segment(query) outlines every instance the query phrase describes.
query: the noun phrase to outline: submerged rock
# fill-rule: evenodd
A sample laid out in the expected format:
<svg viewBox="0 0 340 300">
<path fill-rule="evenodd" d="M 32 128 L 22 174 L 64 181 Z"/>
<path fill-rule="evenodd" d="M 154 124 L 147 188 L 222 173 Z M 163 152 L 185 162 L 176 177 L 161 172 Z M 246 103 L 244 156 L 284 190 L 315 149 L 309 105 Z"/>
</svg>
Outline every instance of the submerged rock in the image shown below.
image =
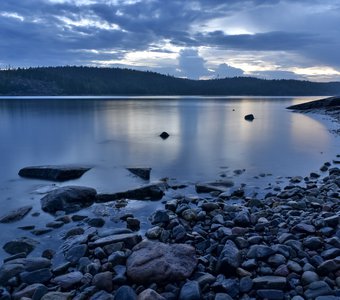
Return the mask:
<svg viewBox="0 0 340 300">
<path fill-rule="evenodd" d="M 14 254 L 26 252 L 24 253 L 28 254 L 34 250 L 37 244 L 39 244 L 39 242 L 29 238 L 24 237 L 22 238 L 15 239 L 6 243 L 3 247 L 4 250 L 8 253 L 13 255 Z"/>
<path fill-rule="evenodd" d="M 59 181 L 65 181 L 79 178 L 86 172 L 92 168 L 87 167 L 77 166 L 58 166 L 48 165 L 46 166 L 34 166 L 26 167 L 20 170 L 18 174 L 22 177 L 42 179 L 48 180 Z"/>
<path fill-rule="evenodd" d="M 145 283 L 155 283 L 163 284 L 167 282 L 179 281 L 188 278 L 192 273 L 197 264 L 197 259 L 195 254 L 195 250 L 192 246 L 184 244 L 167 244 L 159 242 L 155 242 L 144 240 L 133 248 L 133 253 L 127 258 L 127 274 L 132 281 L 144 284 Z"/>
<path fill-rule="evenodd" d="M 136 175 L 145 180 L 149 180 L 150 178 L 151 168 L 138 168 L 134 167 L 132 168 L 127 168 L 127 170 L 128 170 L 135 175 Z"/>
<path fill-rule="evenodd" d="M 24 206 L 22 207 L 17 209 L 9 212 L 1 217 L 0 218 L 0 223 L 8 223 L 17 221 L 23 219 L 28 213 L 32 208 L 32 206 Z"/>
<path fill-rule="evenodd" d="M 43 210 L 47 212 L 54 213 L 57 211 L 74 212 L 79 210 L 84 207 L 91 205 L 94 201 L 97 193 L 95 189 L 87 187 L 75 186 L 65 186 L 52 191 L 45 196 L 41 200 L 41 205 Z"/>
</svg>

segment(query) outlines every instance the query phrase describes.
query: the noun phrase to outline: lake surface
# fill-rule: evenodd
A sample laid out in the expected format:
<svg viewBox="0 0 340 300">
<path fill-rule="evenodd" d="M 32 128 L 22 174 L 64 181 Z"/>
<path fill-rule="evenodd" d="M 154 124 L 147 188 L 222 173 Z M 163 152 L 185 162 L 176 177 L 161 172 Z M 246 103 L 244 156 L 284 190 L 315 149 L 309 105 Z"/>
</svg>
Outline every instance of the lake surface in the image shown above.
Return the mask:
<svg viewBox="0 0 340 300">
<path fill-rule="evenodd" d="M 284 109 L 290 105 L 310 101 L 321 97 L 290 97 L 286 98 L 270 97 L 157 97 L 130 97 L 125 99 L 107 97 L 103 98 L 65 99 L 36 99 L 32 98 L 20 99 L 0 99 L 0 210 L 2 214 L 20 206 L 30 204 L 34 207 L 33 212 L 40 211 L 40 199 L 42 195 L 36 192 L 52 185 L 50 182 L 20 178 L 17 174 L 20 168 L 32 165 L 57 164 L 82 164 L 94 166 L 82 178 L 57 185 L 83 185 L 96 188 L 100 192 L 116 192 L 147 183 L 131 174 L 124 168 L 131 166 L 145 166 L 152 167 L 152 181 L 165 177 L 174 178 L 179 181 L 191 182 L 218 179 L 221 175 L 231 177 L 238 183 L 243 182 L 250 186 L 262 186 L 280 176 L 308 175 L 310 171 L 317 171 L 323 163 L 335 157 L 340 148 L 340 139 L 329 133 L 329 128 L 336 125 L 322 116 L 295 113 Z M 20 225 L 39 224 L 52 220 L 51 216 L 42 212 L 40 217 L 27 216 L 22 222 L 10 224 L 0 224 L 3 231 L 1 245 L 15 235 L 30 235 L 15 228 Z M 252 113 L 256 116 L 254 122 L 244 121 L 244 115 Z M 166 130 L 171 136 L 164 141 L 157 135 Z M 146 204 L 132 202 L 135 208 L 145 209 Z M 234 169 L 246 170 L 241 176 L 234 176 Z M 273 174 L 264 178 L 257 176 L 261 174 Z"/>
</svg>

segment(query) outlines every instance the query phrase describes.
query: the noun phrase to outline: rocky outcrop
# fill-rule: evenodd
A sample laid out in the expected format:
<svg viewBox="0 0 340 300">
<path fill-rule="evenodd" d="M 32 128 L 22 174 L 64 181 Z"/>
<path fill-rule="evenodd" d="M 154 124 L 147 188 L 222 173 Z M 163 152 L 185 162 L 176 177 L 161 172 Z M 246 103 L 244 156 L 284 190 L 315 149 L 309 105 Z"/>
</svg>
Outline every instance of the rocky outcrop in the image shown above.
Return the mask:
<svg viewBox="0 0 340 300">
<path fill-rule="evenodd" d="M 19 208 L 8 213 L 0 217 L 0 223 L 8 223 L 17 221 L 23 219 L 29 212 L 32 208 L 32 206 L 25 206 L 20 208 Z"/>
<path fill-rule="evenodd" d="M 20 170 L 18 174 L 22 177 L 42 179 L 46 180 L 59 181 L 65 181 L 79 178 L 86 172 L 92 168 L 87 167 L 77 166 L 58 166 L 48 165 L 46 166 L 34 166 L 26 167 Z"/>
<path fill-rule="evenodd" d="M 163 197 L 164 193 L 164 192 L 167 188 L 167 184 L 163 182 L 159 182 L 153 183 L 142 187 L 130 190 L 123 192 L 114 193 L 110 194 L 98 194 L 96 198 L 96 202 L 107 202 L 122 199 L 146 200 L 159 200 Z"/>
<path fill-rule="evenodd" d="M 74 212 L 79 210 L 90 205 L 94 202 L 97 193 L 95 189 L 86 187 L 76 186 L 67 186 L 56 189 L 50 192 L 41 199 L 41 205 L 43 210 L 50 213 L 54 213 L 57 211 Z"/>
<path fill-rule="evenodd" d="M 300 110 L 304 110 L 321 109 L 319 108 L 327 109 L 331 109 L 340 108 L 340 97 L 331 97 L 323 99 L 320 100 L 312 101 L 305 103 L 294 105 L 287 107 L 287 109 Z"/>
<path fill-rule="evenodd" d="M 184 244 L 171 244 L 171 245 L 159 242 L 155 242 L 144 240 L 133 248 L 132 254 L 128 257 L 127 264 L 127 274 L 132 281 L 144 284 L 154 282 L 158 284 L 164 284 L 168 282 L 184 280 L 190 276 L 197 264 L 197 260 L 195 250 L 192 246 Z"/>
</svg>

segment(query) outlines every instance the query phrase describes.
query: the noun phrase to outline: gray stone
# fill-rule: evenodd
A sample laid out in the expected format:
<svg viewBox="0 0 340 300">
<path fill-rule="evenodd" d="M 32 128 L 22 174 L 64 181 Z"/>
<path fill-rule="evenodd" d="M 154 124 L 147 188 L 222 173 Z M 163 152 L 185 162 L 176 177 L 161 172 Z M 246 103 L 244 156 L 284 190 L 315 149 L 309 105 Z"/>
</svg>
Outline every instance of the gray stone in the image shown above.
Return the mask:
<svg viewBox="0 0 340 300">
<path fill-rule="evenodd" d="M 45 268 L 41 269 L 29 272 L 22 272 L 20 275 L 21 281 L 27 284 L 42 283 L 48 282 L 52 277 L 52 274 L 49 268 Z"/>
<path fill-rule="evenodd" d="M 233 300 L 233 298 L 228 295 L 229 294 L 223 293 L 217 293 L 215 296 L 214 300 Z"/>
<path fill-rule="evenodd" d="M 307 237 L 307 238 L 303 240 L 303 245 L 308 248 L 312 250 L 317 250 L 323 247 L 323 242 L 321 238 L 317 237 Z"/>
<path fill-rule="evenodd" d="M 116 292 L 114 298 L 114 300 L 137 300 L 137 296 L 134 290 L 129 286 L 125 285 L 126 286 L 121 286 Z"/>
<path fill-rule="evenodd" d="M 83 278 L 83 274 L 82 273 L 78 271 L 74 271 L 63 275 L 58 276 L 53 279 L 53 282 L 58 285 L 63 289 L 68 289 L 80 283 Z"/>
<path fill-rule="evenodd" d="M 292 232 L 297 233 L 305 233 L 309 234 L 311 233 L 315 233 L 316 231 L 315 227 L 312 225 L 303 223 L 299 223 L 292 228 Z"/>
<path fill-rule="evenodd" d="M 168 223 L 170 220 L 169 216 L 166 210 L 158 210 L 154 212 L 150 217 L 151 224 L 156 225 L 154 224 L 164 223 Z"/>
<path fill-rule="evenodd" d="M 253 279 L 254 288 L 257 289 L 276 289 L 283 290 L 286 286 L 287 281 L 285 277 L 275 276 L 263 276 L 261 277 L 257 277 Z"/>
<path fill-rule="evenodd" d="M 197 281 L 187 281 L 182 287 L 180 291 L 179 298 L 177 299 L 182 300 L 192 300 L 201 299 L 201 292 L 200 287 Z"/>
<path fill-rule="evenodd" d="M 73 298 L 71 293 L 54 292 L 50 292 L 46 294 L 40 299 L 43 300 L 71 300 Z"/>
<path fill-rule="evenodd" d="M 262 290 L 257 290 L 257 295 L 262 299 L 279 300 L 283 300 L 284 298 L 284 292 L 280 290 L 270 289 L 260 289 Z"/>
<path fill-rule="evenodd" d="M 34 166 L 22 168 L 19 172 L 19 176 L 24 177 L 31 178 L 35 178 L 47 180 L 60 181 L 65 181 L 78 178 L 82 176 L 86 172 L 92 168 L 87 167 L 75 166 L 57 166 L 49 165 L 47 166 Z"/>
<path fill-rule="evenodd" d="M 195 249 L 191 246 L 184 244 L 172 244 L 170 245 L 158 242 L 153 242 L 148 240 L 144 240 L 133 248 L 133 253 L 127 258 L 127 274 L 134 282 L 143 283 L 149 283 L 151 282 L 160 283 L 183 280 L 190 276 L 197 264 L 197 259 L 195 253 Z"/>
<path fill-rule="evenodd" d="M 91 300 L 113 300 L 114 298 L 114 296 L 105 291 L 101 290 L 103 291 L 99 291 L 91 296 L 90 299 Z"/>
<path fill-rule="evenodd" d="M 137 300 L 166 300 L 166 298 L 165 298 L 159 294 L 155 291 L 149 288 L 139 294 Z"/>
<path fill-rule="evenodd" d="M 128 233 L 124 234 L 119 234 L 107 236 L 99 239 L 91 243 L 89 243 L 89 246 L 93 248 L 99 247 L 120 242 L 124 242 L 125 246 L 129 248 L 131 248 L 139 242 L 142 240 L 141 236 L 135 233 Z"/>
<path fill-rule="evenodd" d="M 75 264 L 78 262 L 81 257 L 85 256 L 85 255 L 87 251 L 87 245 L 76 245 L 73 247 L 65 253 L 65 259 L 70 262 L 70 263 Z"/>
<path fill-rule="evenodd" d="M 307 285 L 313 282 L 318 281 L 319 281 L 319 277 L 315 272 L 311 271 L 306 271 L 302 274 L 301 279 L 301 281 L 302 285 Z"/>
<path fill-rule="evenodd" d="M 327 275 L 332 272 L 338 271 L 340 268 L 340 256 L 333 259 L 324 261 L 317 267 L 317 272 L 321 275 Z"/>
<path fill-rule="evenodd" d="M 253 283 L 252 279 L 248 276 L 241 278 L 240 283 L 240 292 L 244 293 L 248 293 L 252 288 L 253 287 Z"/>
<path fill-rule="evenodd" d="M 161 234 L 163 230 L 164 229 L 159 226 L 155 226 L 147 230 L 147 232 L 145 234 L 146 237 L 150 239 L 158 239 Z"/>
<path fill-rule="evenodd" d="M 222 193 L 228 191 L 230 187 L 234 186 L 234 182 L 230 180 L 224 180 L 222 181 L 218 181 L 202 183 L 199 183 L 195 185 L 196 191 L 198 193 L 203 193 L 218 192 Z"/>
<path fill-rule="evenodd" d="M 304 294 L 307 299 L 314 299 L 319 296 L 331 295 L 335 294 L 334 293 L 327 283 L 323 281 L 317 281 L 310 284 L 309 284 L 308 288 L 305 292 Z"/>
<path fill-rule="evenodd" d="M 242 212 L 237 213 L 236 217 L 233 220 L 235 224 L 235 225 L 239 226 L 246 227 L 252 224 L 251 223 L 251 222 L 249 214 L 246 212 L 242 211 Z"/>
<path fill-rule="evenodd" d="M 32 298 L 36 290 L 41 287 L 46 288 L 43 284 L 37 283 L 35 284 L 29 285 L 22 289 L 22 290 L 15 292 L 14 292 L 12 296 L 13 300 L 19 300 L 23 297 Z"/>
<path fill-rule="evenodd" d="M 275 252 L 272 248 L 264 245 L 252 245 L 247 253 L 247 257 L 250 258 L 262 259 L 270 256 L 276 253 Z"/>
<path fill-rule="evenodd" d="M 23 219 L 28 213 L 32 208 L 32 206 L 26 206 L 13 210 L 6 214 L 0 217 L 0 223 L 8 223 L 17 221 Z"/>
<path fill-rule="evenodd" d="M 51 265 L 51 261 L 45 258 L 19 258 L 7 262 L 3 264 L 0 268 L 0 285 L 5 285 L 7 284 L 9 279 L 20 274 L 21 273 L 25 271 L 29 272 L 45 268 L 49 268 Z"/>
<path fill-rule="evenodd" d="M 86 222 L 89 226 L 94 227 L 103 227 L 105 223 L 105 220 L 103 218 L 97 217 L 95 218 L 90 218 L 86 220 Z"/>
<path fill-rule="evenodd" d="M 43 210 L 50 213 L 54 213 L 57 211 L 74 212 L 84 207 L 90 206 L 94 201 L 97 193 L 95 189 L 86 187 L 74 186 L 65 186 L 52 191 L 46 195 L 41 199 L 41 205 Z"/>
<path fill-rule="evenodd" d="M 146 200 L 159 200 L 162 198 L 167 187 L 166 183 L 160 181 L 160 182 L 153 183 L 142 187 L 127 191 L 110 194 L 98 194 L 96 198 L 97 203 L 98 202 L 107 202 L 122 199 Z"/>
<path fill-rule="evenodd" d="M 107 272 L 102 272 L 97 274 L 93 277 L 92 284 L 97 288 L 100 290 L 104 290 L 109 292 L 112 291 L 113 286 L 112 281 L 113 274 L 109 271 L 105 271 Z"/>
<path fill-rule="evenodd" d="M 128 170 L 135 175 L 136 175 L 145 180 L 149 180 L 150 178 L 151 168 L 144 168 L 138 167 L 140 168 L 135 167 L 131 167 L 126 169 Z"/>
<path fill-rule="evenodd" d="M 24 237 L 21 238 L 19 238 L 6 243 L 3 247 L 4 250 L 8 253 L 13 255 L 14 254 L 23 253 L 24 251 L 27 255 L 35 249 L 35 247 L 40 243 L 32 239 Z"/>
<path fill-rule="evenodd" d="M 241 256 L 239 250 L 233 241 L 229 240 L 227 240 L 222 250 L 217 262 L 216 271 L 219 273 L 229 274 L 230 273 L 234 273 L 241 263 Z"/>
</svg>

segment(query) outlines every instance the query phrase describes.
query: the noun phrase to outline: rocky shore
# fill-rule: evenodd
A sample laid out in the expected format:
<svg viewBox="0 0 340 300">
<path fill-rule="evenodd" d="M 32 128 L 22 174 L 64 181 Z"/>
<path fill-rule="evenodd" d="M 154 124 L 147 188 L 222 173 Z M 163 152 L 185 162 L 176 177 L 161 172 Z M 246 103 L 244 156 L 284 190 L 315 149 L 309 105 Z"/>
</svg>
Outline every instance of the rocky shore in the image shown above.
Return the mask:
<svg viewBox="0 0 340 300">
<path fill-rule="evenodd" d="M 309 102 L 291 106 L 286 109 L 291 109 L 299 112 L 312 113 L 324 114 L 330 117 L 336 122 L 340 125 L 340 97 L 336 96 L 337 97 L 331 97 L 324 99 Z M 340 135 L 340 128 L 338 129 L 332 130 L 333 133 Z"/>
<path fill-rule="evenodd" d="M 73 227 L 65 232 L 60 249 L 45 249 L 38 257 L 30 254 L 38 241 L 30 237 L 17 238 L 7 242 L 3 247 L 10 256 L 5 259 L 0 269 L 0 299 L 31 299 L 35 300 L 62 299 L 137 299 L 141 300 L 164 299 L 178 299 L 182 300 L 203 299 L 221 300 L 236 299 L 290 299 L 297 300 L 308 299 L 325 300 L 340 299 L 340 225 L 339 221 L 340 187 L 339 155 L 331 162 L 326 162 L 320 169 L 320 173 L 312 173 L 305 177 L 291 177 L 289 184 L 283 187 L 273 185 L 262 198 L 248 197 L 242 186 L 230 189 L 234 182 L 228 180 L 196 184 L 196 195 L 181 194 L 182 185 L 173 185 L 165 180 L 129 191 L 108 195 L 97 194 L 95 189 L 70 186 L 53 190 L 41 199 L 42 209 L 54 215 L 56 219 L 34 235 L 42 235 L 71 223 Z M 121 217 L 127 228 L 102 228 L 106 218 L 90 218 L 78 211 L 96 202 L 118 204 L 133 199 L 162 201 L 163 195 L 176 190 L 176 196 L 163 201 L 163 209 L 155 211 L 149 218 L 151 227 L 142 235 L 140 231 L 140 220 L 130 213 Z M 12 222 L 25 217 L 31 207 L 23 207 L 2 218 L 6 222 Z M 55 259 L 58 250 L 63 256 L 62 263 Z"/>
</svg>

